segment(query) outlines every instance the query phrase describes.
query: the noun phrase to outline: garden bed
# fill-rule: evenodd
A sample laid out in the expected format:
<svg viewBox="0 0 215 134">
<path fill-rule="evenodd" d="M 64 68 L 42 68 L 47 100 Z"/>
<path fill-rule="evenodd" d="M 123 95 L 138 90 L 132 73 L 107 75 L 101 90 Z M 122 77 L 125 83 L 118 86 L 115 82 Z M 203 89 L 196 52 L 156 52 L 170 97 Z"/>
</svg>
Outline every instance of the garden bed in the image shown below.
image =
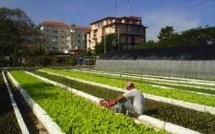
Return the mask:
<svg viewBox="0 0 215 134">
<path fill-rule="evenodd" d="M 169 122 L 188 128 L 204 133 L 215 133 L 215 127 L 214 129 L 215 123 L 215 116 L 212 115 L 208 113 L 198 112 L 197 111 L 184 108 L 177 106 L 155 101 L 148 99 L 146 99 L 146 109 L 144 114 L 163 120 Z M 36 74 L 61 83 L 63 84 L 71 87 L 80 90 L 98 97 L 101 98 L 107 99 L 108 98 L 115 98 L 123 92 L 115 91 L 99 87 L 81 83 L 76 81 L 70 80 L 66 78 L 41 72 L 33 72 Z"/>
<path fill-rule="evenodd" d="M 27 132 L 35 134 L 40 133 L 47 134 L 47 132 L 46 130 L 41 123 L 35 116 L 30 108 L 26 103 L 22 96 L 19 92 L 11 83 L 7 77 L 8 76 L 4 73 L 7 82 L 11 92 L 12 92 L 13 96 L 9 96 L 7 88 L 4 80 L 2 75 L 0 75 L 0 125 L 0 133 L 9 134 L 22 134 L 24 129 L 23 128 L 27 127 L 28 130 L 24 132 Z M 13 104 L 15 107 L 17 112 L 19 111 L 21 115 L 17 118 L 14 112 L 14 110 L 11 104 L 11 102 L 10 97 L 14 97 L 11 99 L 14 100 L 16 102 L 16 106 Z M 22 129 L 21 131 L 20 126 L 17 121 L 18 119 L 19 121 L 19 123 L 25 123 L 20 125 L 22 125 Z M 23 121 L 24 119 L 24 122 L 21 122 L 21 120 Z M 18 111 L 17 109 L 18 107 Z"/>
<path fill-rule="evenodd" d="M 143 83 L 141 82 L 135 82 L 135 84 L 139 89 L 141 91 L 144 93 L 152 94 L 154 95 L 161 96 L 178 100 L 182 100 L 185 101 L 199 104 L 204 105 L 211 106 L 215 106 L 215 96 L 202 95 L 185 91 L 180 89 L 163 89 L 158 87 L 154 87 Z M 111 78 L 103 76 L 90 75 L 90 74 L 78 72 L 76 71 L 59 70 L 55 69 L 49 69 L 45 68 L 47 69 L 42 69 L 42 70 L 59 74 L 72 77 L 81 79 L 89 81 L 96 82 L 104 84 L 121 88 L 124 88 L 124 85 L 125 81 L 130 80 L 129 78 L 125 79 Z"/>
<path fill-rule="evenodd" d="M 45 109 L 45 110 L 54 120 L 62 129 L 65 133 L 126 133 L 141 133 L 139 134 L 146 133 L 165 133 L 162 131 L 157 131 L 151 128 L 145 126 L 141 124 L 135 124 L 132 118 L 123 116 L 122 114 L 115 115 L 115 113 L 107 109 L 104 109 L 99 107 L 93 103 L 89 102 L 89 101 L 77 96 L 72 94 L 67 91 L 51 85 L 44 82 L 34 77 L 27 74 L 22 71 L 11 72 L 12 75 L 38 104 Z"/>
<path fill-rule="evenodd" d="M 4 76 L 0 75 L 0 125 L 1 123 L 0 128 L 0 132 L 3 133 L 13 133 L 20 134 L 22 133 L 20 128 L 19 127 L 18 122 L 17 122 L 15 114 L 13 110 L 7 89 L 7 88 L 4 82 L 3 77 Z"/>
<path fill-rule="evenodd" d="M 157 86 L 174 89 L 178 89 L 188 91 L 199 93 L 204 93 L 210 95 L 215 95 L 215 82 L 211 81 L 207 81 L 203 82 L 203 80 L 193 80 L 191 81 L 187 80 L 162 78 L 155 78 L 148 76 L 149 77 L 145 76 L 133 76 L 130 74 L 117 74 L 107 73 L 102 73 L 94 71 L 90 72 L 91 71 L 73 70 L 69 69 L 71 70 L 64 70 L 67 71 L 74 71 L 88 74 L 97 76 L 101 76 L 111 78 L 123 80 L 125 80 L 129 79 L 135 82 L 140 82 L 148 85 Z"/>
</svg>

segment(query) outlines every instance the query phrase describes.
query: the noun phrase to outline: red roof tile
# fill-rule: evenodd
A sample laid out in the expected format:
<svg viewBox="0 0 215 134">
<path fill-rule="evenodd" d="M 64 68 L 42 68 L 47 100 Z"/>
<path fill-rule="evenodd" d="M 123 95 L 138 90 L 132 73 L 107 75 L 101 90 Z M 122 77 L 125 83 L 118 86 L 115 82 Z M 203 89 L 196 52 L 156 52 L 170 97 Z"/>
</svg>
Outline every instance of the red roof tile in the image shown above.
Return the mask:
<svg viewBox="0 0 215 134">
<path fill-rule="evenodd" d="M 68 25 L 63 22 L 51 21 L 45 21 L 41 24 L 44 26 L 49 26 L 62 27 L 68 27 Z"/>
</svg>

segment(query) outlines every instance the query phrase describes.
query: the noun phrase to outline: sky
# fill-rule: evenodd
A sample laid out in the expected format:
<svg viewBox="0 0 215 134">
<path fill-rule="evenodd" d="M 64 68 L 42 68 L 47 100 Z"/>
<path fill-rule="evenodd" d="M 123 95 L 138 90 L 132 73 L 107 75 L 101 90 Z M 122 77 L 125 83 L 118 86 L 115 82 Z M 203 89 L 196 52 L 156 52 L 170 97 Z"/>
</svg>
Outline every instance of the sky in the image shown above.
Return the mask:
<svg viewBox="0 0 215 134">
<path fill-rule="evenodd" d="M 183 31 L 188 30 L 192 28 L 208 26 L 215 26 L 215 0 L 0 0 L 0 7 L 15 8 L 19 8 L 26 12 L 28 16 L 32 19 L 34 23 L 38 24 L 44 21 L 61 21 L 67 24 L 75 24 L 81 26 L 89 26 L 91 22 L 93 22 L 103 18 L 108 17 L 136 16 L 142 18 L 142 24 L 147 27 L 146 34 L 146 40 L 158 40 L 157 37 L 159 35 L 160 29 L 169 26 L 173 26 L 174 30 L 179 33 Z"/>
</svg>

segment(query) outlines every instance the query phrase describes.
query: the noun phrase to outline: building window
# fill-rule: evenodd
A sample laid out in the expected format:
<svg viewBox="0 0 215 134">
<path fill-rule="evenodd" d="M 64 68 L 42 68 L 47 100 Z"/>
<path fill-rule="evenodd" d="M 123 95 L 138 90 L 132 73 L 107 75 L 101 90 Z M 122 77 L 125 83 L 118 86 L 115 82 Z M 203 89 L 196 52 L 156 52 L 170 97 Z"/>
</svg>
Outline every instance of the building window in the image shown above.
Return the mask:
<svg viewBox="0 0 215 134">
<path fill-rule="evenodd" d="M 141 33 L 141 27 L 137 27 L 137 33 Z"/>
<path fill-rule="evenodd" d="M 78 40 L 78 43 L 80 43 L 80 40 Z"/>
<path fill-rule="evenodd" d="M 58 51 L 58 48 L 57 47 L 53 47 L 52 50 L 54 51 Z"/>
<path fill-rule="evenodd" d="M 126 36 L 125 38 L 126 44 L 128 41 L 128 36 Z"/>
<path fill-rule="evenodd" d="M 65 42 L 60 42 L 63 44 Z"/>
<path fill-rule="evenodd" d="M 137 29 L 139 29 L 135 26 L 132 26 L 131 29 L 131 33 L 138 33 Z"/>
<path fill-rule="evenodd" d="M 60 32 L 65 32 L 63 30 Z"/>
<path fill-rule="evenodd" d="M 64 38 L 64 36 L 61 36 L 61 38 Z"/>
<path fill-rule="evenodd" d="M 52 42 L 52 45 L 58 45 L 58 42 Z"/>
<path fill-rule="evenodd" d="M 78 34 L 78 37 L 80 37 L 80 34 Z"/>
<path fill-rule="evenodd" d="M 98 27 L 102 27 L 103 26 L 103 22 L 99 22 L 98 25 Z"/>
<path fill-rule="evenodd" d="M 56 30 L 52 30 L 53 35 L 54 34 L 57 34 L 59 32 Z"/>
<path fill-rule="evenodd" d="M 48 28 L 46 31 L 47 32 L 49 32 Z"/>
<path fill-rule="evenodd" d="M 58 40 L 58 36 L 52 36 L 52 41 L 55 42 Z"/>
</svg>

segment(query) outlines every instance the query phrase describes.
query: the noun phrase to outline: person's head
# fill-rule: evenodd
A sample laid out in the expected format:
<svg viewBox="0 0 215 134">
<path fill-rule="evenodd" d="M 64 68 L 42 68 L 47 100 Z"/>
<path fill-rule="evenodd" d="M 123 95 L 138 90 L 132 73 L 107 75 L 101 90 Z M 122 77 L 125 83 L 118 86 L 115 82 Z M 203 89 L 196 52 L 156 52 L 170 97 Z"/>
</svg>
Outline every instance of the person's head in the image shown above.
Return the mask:
<svg viewBox="0 0 215 134">
<path fill-rule="evenodd" d="M 131 90 L 136 87 L 134 86 L 133 82 L 128 81 L 126 84 L 126 88 L 127 90 Z"/>
</svg>

